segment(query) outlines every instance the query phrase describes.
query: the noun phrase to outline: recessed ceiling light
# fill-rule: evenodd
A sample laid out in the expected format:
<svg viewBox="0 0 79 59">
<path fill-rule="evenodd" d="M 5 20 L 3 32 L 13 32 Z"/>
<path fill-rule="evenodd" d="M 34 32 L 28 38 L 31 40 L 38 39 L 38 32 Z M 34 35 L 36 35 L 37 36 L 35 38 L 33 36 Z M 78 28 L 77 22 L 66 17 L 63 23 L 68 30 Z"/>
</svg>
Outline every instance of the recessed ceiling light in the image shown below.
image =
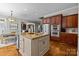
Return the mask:
<svg viewBox="0 0 79 59">
<path fill-rule="evenodd" d="M 27 9 L 24 9 L 24 11 L 27 11 Z"/>
<path fill-rule="evenodd" d="M 35 15 L 38 15 L 36 12 Z"/>
</svg>

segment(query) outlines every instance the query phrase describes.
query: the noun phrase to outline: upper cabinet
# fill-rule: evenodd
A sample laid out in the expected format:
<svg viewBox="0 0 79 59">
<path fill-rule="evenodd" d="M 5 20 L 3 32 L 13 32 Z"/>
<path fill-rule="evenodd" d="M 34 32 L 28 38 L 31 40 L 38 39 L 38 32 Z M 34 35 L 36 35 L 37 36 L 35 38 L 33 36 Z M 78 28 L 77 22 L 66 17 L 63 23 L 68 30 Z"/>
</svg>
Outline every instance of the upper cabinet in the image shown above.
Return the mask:
<svg viewBox="0 0 79 59">
<path fill-rule="evenodd" d="M 51 19 L 51 24 L 56 24 L 57 25 L 61 24 L 62 15 L 55 15 L 57 16 L 52 16 Z"/>
<path fill-rule="evenodd" d="M 62 22 L 62 27 L 65 28 L 77 28 L 78 26 L 78 15 L 77 14 L 73 14 L 75 15 L 64 16 Z"/>
<path fill-rule="evenodd" d="M 44 24 L 50 24 L 55 25 L 53 24 L 58 25 L 62 25 L 63 28 L 78 28 L 78 14 L 75 14 L 66 16 L 62 16 L 62 14 L 54 16 L 51 17 L 45 18 L 42 20 L 43 25 Z"/>
<path fill-rule="evenodd" d="M 55 24 L 56 22 L 56 17 L 54 16 L 55 17 L 51 17 L 51 24 Z"/>
<path fill-rule="evenodd" d="M 44 18 L 42 21 L 43 24 L 50 24 L 50 18 Z"/>
<path fill-rule="evenodd" d="M 72 17 L 72 22 L 74 25 L 72 26 L 77 28 L 78 26 L 78 15 L 77 14 L 73 16 Z"/>
</svg>

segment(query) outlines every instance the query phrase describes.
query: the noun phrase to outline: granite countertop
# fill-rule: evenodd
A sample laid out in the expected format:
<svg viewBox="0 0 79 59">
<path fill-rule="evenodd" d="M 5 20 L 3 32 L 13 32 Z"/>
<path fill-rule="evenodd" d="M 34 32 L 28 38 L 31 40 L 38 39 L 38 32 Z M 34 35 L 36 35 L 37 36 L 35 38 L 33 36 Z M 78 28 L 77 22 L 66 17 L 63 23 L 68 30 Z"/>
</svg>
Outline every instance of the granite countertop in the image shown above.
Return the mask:
<svg viewBox="0 0 79 59">
<path fill-rule="evenodd" d="M 49 35 L 49 34 L 37 33 L 22 33 L 21 35 L 25 37 L 26 38 L 30 39 L 34 39 L 38 38 Z"/>
<path fill-rule="evenodd" d="M 72 34 L 79 34 L 77 33 L 71 33 L 65 32 L 61 32 L 61 33 Z"/>
</svg>

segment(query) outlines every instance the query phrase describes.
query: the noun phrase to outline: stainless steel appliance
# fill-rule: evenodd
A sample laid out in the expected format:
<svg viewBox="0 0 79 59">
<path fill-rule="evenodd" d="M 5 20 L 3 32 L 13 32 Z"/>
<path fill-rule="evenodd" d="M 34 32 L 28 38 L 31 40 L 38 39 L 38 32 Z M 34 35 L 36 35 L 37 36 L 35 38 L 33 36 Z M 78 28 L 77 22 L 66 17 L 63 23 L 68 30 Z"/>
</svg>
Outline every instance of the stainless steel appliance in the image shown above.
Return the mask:
<svg viewBox="0 0 79 59">
<path fill-rule="evenodd" d="M 43 24 L 42 27 L 42 32 L 48 34 L 50 33 L 50 24 Z"/>
<path fill-rule="evenodd" d="M 59 37 L 60 29 L 60 25 L 51 25 L 51 36 Z"/>
</svg>

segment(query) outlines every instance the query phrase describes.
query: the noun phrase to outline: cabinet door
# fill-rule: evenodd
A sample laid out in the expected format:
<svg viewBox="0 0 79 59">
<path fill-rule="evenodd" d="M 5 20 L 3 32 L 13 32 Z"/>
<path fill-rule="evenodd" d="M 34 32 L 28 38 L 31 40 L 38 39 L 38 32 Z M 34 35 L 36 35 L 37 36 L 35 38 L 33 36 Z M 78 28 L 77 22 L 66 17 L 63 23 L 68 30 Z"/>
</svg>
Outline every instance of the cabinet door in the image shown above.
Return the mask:
<svg viewBox="0 0 79 59">
<path fill-rule="evenodd" d="M 55 24 L 56 23 L 55 19 L 56 21 L 56 17 L 51 17 L 51 24 Z"/>
<path fill-rule="evenodd" d="M 51 24 L 56 24 L 57 25 L 61 24 L 61 19 L 62 15 L 59 15 L 51 17 Z"/>
<path fill-rule="evenodd" d="M 47 18 L 46 21 L 47 24 L 50 24 L 50 18 Z"/>
<path fill-rule="evenodd" d="M 67 23 L 66 21 L 66 17 L 63 17 L 62 22 L 62 27 L 65 28 L 66 28 L 66 23 Z"/>
<path fill-rule="evenodd" d="M 77 37 L 78 39 L 77 34 L 67 34 L 66 37 L 67 35 L 67 39 L 66 43 L 71 44 L 69 45 L 73 45 L 77 47 Z"/>
<path fill-rule="evenodd" d="M 33 48 L 31 52 L 31 47 L 32 46 L 31 43 L 31 39 L 29 39 L 25 37 L 24 36 L 24 40 L 23 43 L 24 41 L 23 46 L 24 51 L 23 55 L 26 56 L 31 56 L 31 53 L 33 50 Z M 33 47 L 34 49 L 34 46 Z"/>
<path fill-rule="evenodd" d="M 60 37 L 61 41 L 62 42 L 72 45 L 77 46 L 77 38 L 78 38 L 77 34 L 73 34 L 65 33 L 61 33 Z"/>
<path fill-rule="evenodd" d="M 78 15 L 73 15 L 72 18 L 72 24 L 74 28 L 78 28 Z"/>
<path fill-rule="evenodd" d="M 55 36 L 51 36 L 50 39 L 52 41 L 60 41 L 60 38 Z"/>
<path fill-rule="evenodd" d="M 20 40 L 20 52 L 22 55 L 24 51 L 23 50 L 23 37 L 21 35 Z"/>
<path fill-rule="evenodd" d="M 66 38 L 67 40 L 66 34 L 67 33 L 60 33 L 60 41 L 66 43 Z"/>
<path fill-rule="evenodd" d="M 42 23 L 45 24 L 50 24 L 50 18 L 46 18 L 42 20 Z"/>
<path fill-rule="evenodd" d="M 67 16 L 66 21 L 67 22 L 66 27 L 72 27 L 72 17 L 71 16 Z"/>
<path fill-rule="evenodd" d="M 56 25 L 62 24 L 61 23 L 61 15 L 57 15 L 59 16 L 56 16 L 56 20 L 55 21 Z"/>
<path fill-rule="evenodd" d="M 23 52 L 23 56 L 25 52 L 25 41 L 24 37 L 22 41 L 24 42 L 22 42 L 23 50 L 22 48 Z"/>
<path fill-rule="evenodd" d="M 43 55 L 48 51 L 49 47 L 49 36 L 45 36 L 40 38 L 39 39 L 39 55 Z"/>
<path fill-rule="evenodd" d="M 58 20 L 60 20 L 58 16 L 56 16 L 55 23 L 57 25 L 58 25 L 60 21 Z"/>
<path fill-rule="evenodd" d="M 77 28 L 78 26 L 78 15 L 77 14 L 75 15 L 71 15 L 63 17 L 62 26 L 68 28 Z"/>
</svg>

